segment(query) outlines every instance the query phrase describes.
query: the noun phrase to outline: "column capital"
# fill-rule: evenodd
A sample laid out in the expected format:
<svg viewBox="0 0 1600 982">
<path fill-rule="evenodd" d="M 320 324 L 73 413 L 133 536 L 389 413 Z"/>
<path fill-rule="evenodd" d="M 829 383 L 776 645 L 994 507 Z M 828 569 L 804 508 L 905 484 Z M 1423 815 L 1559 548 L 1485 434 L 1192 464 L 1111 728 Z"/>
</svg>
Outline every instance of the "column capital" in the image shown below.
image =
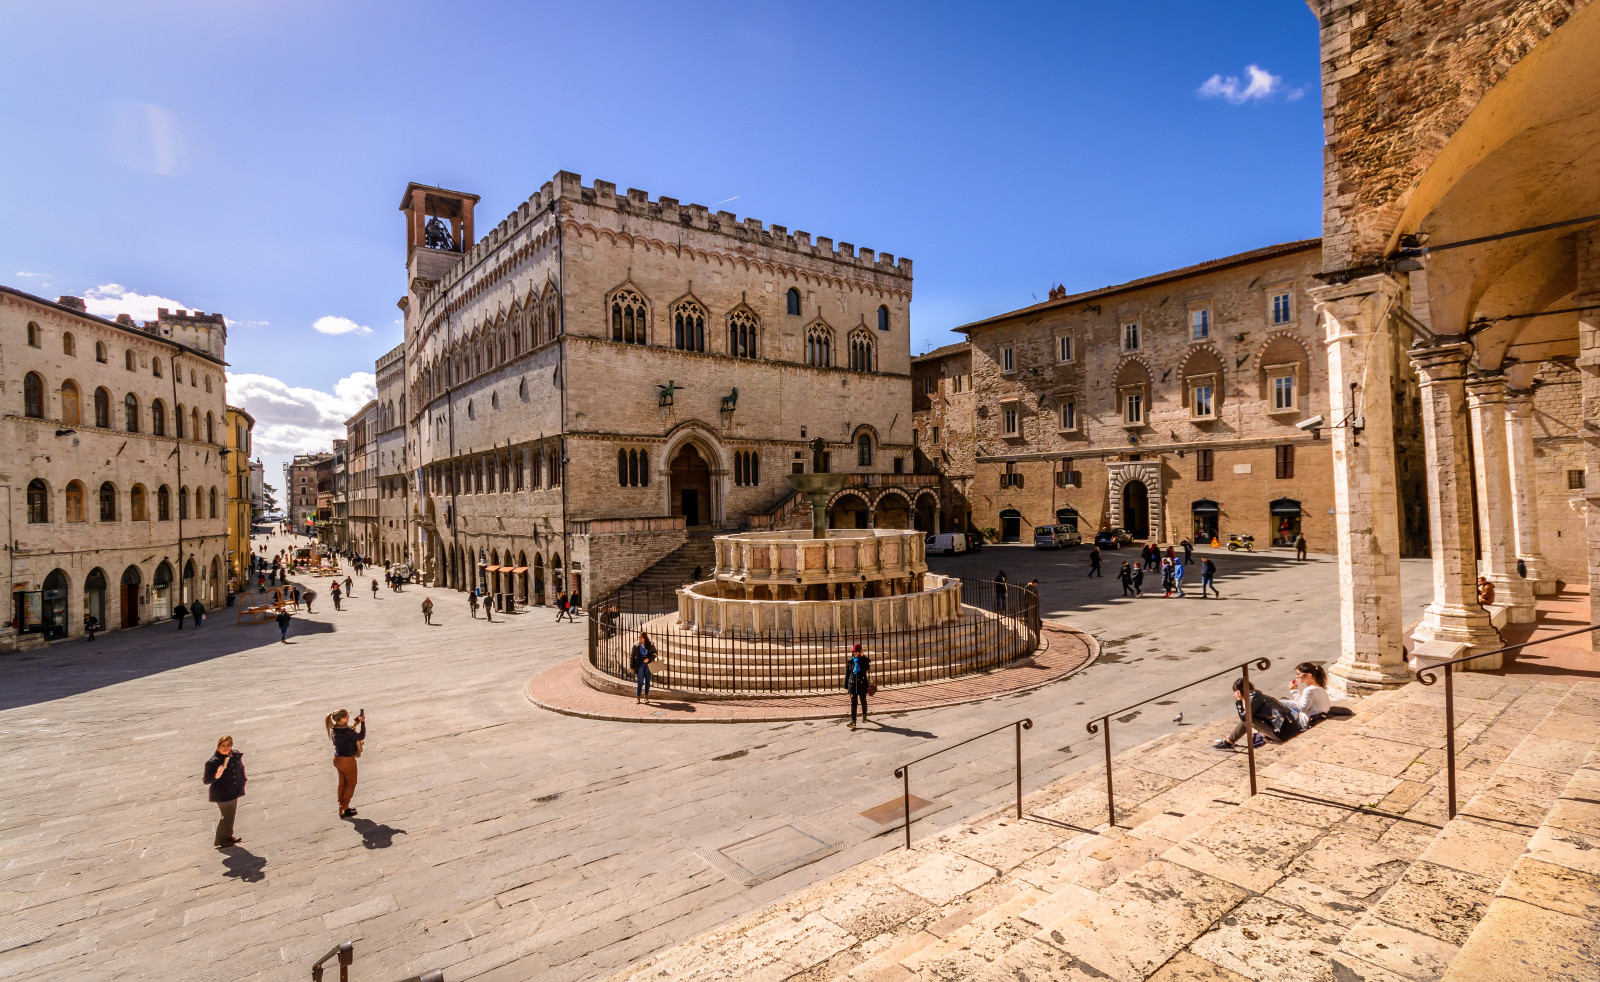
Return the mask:
<svg viewBox="0 0 1600 982">
<path fill-rule="evenodd" d="M 1475 406 L 1496 403 L 1505 403 L 1507 399 L 1507 380 L 1501 375 L 1476 375 L 1468 378 L 1465 384 L 1469 405 Z"/>
<path fill-rule="evenodd" d="M 1375 335 L 1385 328 L 1388 314 L 1404 286 L 1392 276 L 1378 274 L 1357 278 L 1340 284 L 1327 284 L 1309 289 L 1307 293 L 1324 324 L 1325 344 L 1332 345 L 1352 337 Z"/>
<path fill-rule="evenodd" d="M 1508 387 L 1506 394 L 1506 403 L 1508 415 L 1521 418 L 1531 416 L 1533 406 L 1534 392 L 1531 388 L 1521 389 Z"/>
<path fill-rule="evenodd" d="M 1423 387 L 1445 381 L 1459 381 L 1465 378 L 1464 368 L 1473 353 L 1473 347 L 1465 342 L 1456 342 L 1427 347 L 1409 349 L 1408 353 L 1413 365 L 1421 377 L 1420 383 Z"/>
</svg>

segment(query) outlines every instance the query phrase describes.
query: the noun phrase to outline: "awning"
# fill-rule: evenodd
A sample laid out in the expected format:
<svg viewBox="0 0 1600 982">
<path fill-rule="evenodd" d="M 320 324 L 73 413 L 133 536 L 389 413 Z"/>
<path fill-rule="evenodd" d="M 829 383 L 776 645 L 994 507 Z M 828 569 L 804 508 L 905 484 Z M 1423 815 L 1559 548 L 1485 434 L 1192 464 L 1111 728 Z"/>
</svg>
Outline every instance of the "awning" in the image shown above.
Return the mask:
<svg viewBox="0 0 1600 982">
<path fill-rule="evenodd" d="M 1280 515 L 1300 515 L 1302 510 L 1300 502 L 1292 499 L 1278 499 L 1271 502 L 1269 508 L 1271 514 Z"/>
<path fill-rule="evenodd" d="M 1220 513 L 1220 509 L 1216 501 L 1201 499 L 1193 502 L 1191 508 L 1192 512 L 1198 514 L 1216 514 Z"/>
<path fill-rule="evenodd" d="M 482 568 L 486 572 L 497 572 L 501 570 L 501 567 L 497 565 L 487 565 Z"/>
<path fill-rule="evenodd" d="M 508 572 L 519 574 L 524 573 L 528 570 L 526 566 L 517 566 L 519 567 L 510 568 Z"/>
</svg>

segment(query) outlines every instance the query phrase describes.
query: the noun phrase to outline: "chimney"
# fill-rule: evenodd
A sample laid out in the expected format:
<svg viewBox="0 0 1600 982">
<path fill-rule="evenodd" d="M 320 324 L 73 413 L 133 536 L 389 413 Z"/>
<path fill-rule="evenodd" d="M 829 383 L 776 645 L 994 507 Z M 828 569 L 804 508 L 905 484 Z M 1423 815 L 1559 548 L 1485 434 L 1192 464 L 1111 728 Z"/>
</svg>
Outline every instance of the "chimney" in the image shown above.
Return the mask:
<svg viewBox="0 0 1600 982">
<path fill-rule="evenodd" d="M 73 296 L 60 296 L 58 299 L 58 304 L 83 312 L 87 312 L 85 301 L 81 298 Z"/>
</svg>

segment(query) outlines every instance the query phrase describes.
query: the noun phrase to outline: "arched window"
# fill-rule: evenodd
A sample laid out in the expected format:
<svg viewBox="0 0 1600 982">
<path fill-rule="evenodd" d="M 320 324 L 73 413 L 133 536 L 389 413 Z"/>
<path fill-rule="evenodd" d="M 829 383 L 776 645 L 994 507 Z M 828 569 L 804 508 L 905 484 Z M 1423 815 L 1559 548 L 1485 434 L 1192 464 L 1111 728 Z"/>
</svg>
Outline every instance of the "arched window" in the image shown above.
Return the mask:
<svg viewBox="0 0 1600 982">
<path fill-rule="evenodd" d="M 680 350 L 704 352 L 704 333 L 705 313 L 698 303 L 691 301 L 685 301 L 678 304 L 673 311 L 673 330 L 674 346 Z"/>
<path fill-rule="evenodd" d="M 197 383 L 196 378 L 197 380 L 196 372 L 191 368 L 190 375 L 190 383 L 191 387 L 195 387 Z M 181 373 L 179 377 L 181 381 Z"/>
<path fill-rule="evenodd" d="M 178 516 L 181 521 L 189 517 L 189 492 L 188 488 L 180 486 L 179 491 Z"/>
<path fill-rule="evenodd" d="M 167 521 L 171 519 L 170 502 L 171 496 L 168 486 L 163 485 L 158 488 L 157 495 L 157 521 Z"/>
<path fill-rule="evenodd" d="M 857 466 L 866 467 L 872 465 L 873 453 L 872 439 L 868 433 L 861 433 L 857 439 Z"/>
<path fill-rule="evenodd" d="M 111 397 L 109 391 L 102 386 L 94 392 L 94 426 L 101 428 L 109 428 L 111 424 Z"/>
<path fill-rule="evenodd" d="M 151 360 L 152 373 L 155 378 L 162 378 L 162 373 L 161 362 L 159 358 L 153 357 Z"/>
<path fill-rule="evenodd" d="M 176 411 L 174 415 L 174 435 L 179 439 L 185 438 L 185 412 L 182 404 L 178 403 L 176 407 Z"/>
<path fill-rule="evenodd" d="M 877 310 L 877 322 L 878 330 L 886 332 L 890 330 L 890 321 L 888 308 L 884 305 L 880 305 Z"/>
<path fill-rule="evenodd" d="M 797 288 L 792 287 L 787 291 L 786 298 L 786 311 L 789 316 L 799 316 L 801 313 L 801 298 L 800 293 Z"/>
<path fill-rule="evenodd" d="M 34 479 L 27 485 L 27 521 L 31 524 L 49 523 L 49 491 L 44 481 L 40 479 Z"/>
<path fill-rule="evenodd" d="M 201 432 L 200 425 L 200 421 L 198 408 L 191 408 L 190 417 L 190 438 L 198 440 Z"/>
<path fill-rule="evenodd" d="M 70 523 L 81 523 L 85 521 L 84 502 L 85 489 L 81 482 L 74 480 L 68 483 L 65 490 L 65 520 Z"/>
<path fill-rule="evenodd" d="M 832 367 L 832 331 L 824 324 L 819 322 L 812 325 L 807 331 L 806 344 L 806 364 L 818 367 Z"/>
<path fill-rule="evenodd" d="M 25 417 L 44 419 L 44 384 L 42 378 L 36 373 L 30 372 L 25 375 L 24 382 L 24 400 Z"/>
<path fill-rule="evenodd" d="M 643 299 L 632 290 L 622 290 L 613 297 L 611 307 L 612 340 L 626 343 L 643 345 L 648 343 L 647 326 L 647 307 Z"/>
<path fill-rule="evenodd" d="M 139 403 L 137 397 L 130 392 L 124 399 L 125 423 L 126 432 L 139 432 Z"/>
<path fill-rule="evenodd" d="M 851 371 L 864 372 L 871 372 L 873 368 L 873 346 L 871 336 L 863 330 L 858 329 L 851 334 L 849 340 L 849 367 Z"/>
<path fill-rule="evenodd" d="M 152 433 L 157 436 L 165 436 L 165 406 L 162 399 L 154 399 L 151 404 L 152 422 Z"/>
<path fill-rule="evenodd" d="M 736 486 L 755 486 L 760 484 L 759 470 L 760 456 L 758 451 L 737 451 L 734 455 L 734 482 Z"/>
<path fill-rule="evenodd" d="M 75 340 L 74 335 L 70 332 L 64 332 L 62 338 L 63 354 L 67 356 L 75 357 Z"/>
<path fill-rule="evenodd" d="M 729 316 L 729 353 L 735 357 L 755 359 L 757 355 L 757 320 L 748 308 L 740 307 Z"/>
<path fill-rule="evenodd" d="M 218 516 L 217 499 L 217 489 L 213 485 L 208 492 L 208 517 L 215 520 Z"/>
<path fill-rule="evenodd" d="M 204 378 L 204 383 L 205 391 L 208 393 L 212 392 L 212 378 L 208 373 Z"/>
<path fill-rule="evenodd" d="M 619 448 L 617 452 L 617 473 L 619 486 L 628 486 L 628 450 Z"/>
<path fill-rule="evenodd" d="M 40 329 L 36 322 L 29 322 L 27 325 L 27 345 L 34 347 L 42 347 Z"/>
<path fill-rule="evenodd" d="M 212 412 L 208 411 L 205 418 L 205 442 L 210 443 L 214 443 L 214 420 Z"/>
<path fill-rule="evenodd" d="M 130 494 L 130 521 L 148 521 L 145 489 L 140 485 L 135 484 L 132 488 Z"/>
<path fill-rule="evenodd" d="M 63 382 L 60 390 L 61 404 L 61 419 L 64 424 L 70 426 L 79 425 L 81 418 L 80 390 L 74 381 L 69 380 Z"/>
<path fill-rule="evenodd" d="M 125 350 L 125 369 L 128 371 L 136 371 L 136 358 L 132 349 Z"/>
<path fill-rule="evenodd" d="M 95 351 L 96 361 L 100 363 L 108 363 L 108 349 L 104 342 L 96 342 Z"/>
<path fill-rule="evenodd" d="M 104 482 L 100 487 L 98 492 L 99 520 L 103 522 L 116 522 L 116 509 L 117 499 L 115 487 L 111 482 Z M 142 489 L 140 495 L 140 507 L 142 511 Z"/>
</svg>

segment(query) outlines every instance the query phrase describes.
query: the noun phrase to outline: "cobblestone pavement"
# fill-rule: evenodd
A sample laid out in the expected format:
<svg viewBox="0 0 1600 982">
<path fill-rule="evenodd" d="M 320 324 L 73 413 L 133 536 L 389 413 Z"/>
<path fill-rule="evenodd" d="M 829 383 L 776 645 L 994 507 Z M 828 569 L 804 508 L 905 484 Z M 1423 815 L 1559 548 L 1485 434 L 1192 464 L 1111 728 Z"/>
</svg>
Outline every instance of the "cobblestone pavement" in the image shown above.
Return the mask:
<svg viewBox="0 0 1600 982">
<path fill-rule="evenodd" d="M 200 631 L 164 624 L 0 659 L 0 979 L 303 979 L 312 960 L 340 940 L 357 942 L 356 980 L 379 982 L 438 967 L 451 981 L 597 978 L 894 846 L 897 829 L 860 813 L 897 795 L 896 763 L 1024 714 L 1038 721 L 1023 746 L 1029 785 L 1038 786 L 1096 761 L 1083 719 L 1258 653 L 1276 658 L 1268 682 L 1280 682 L 1294 657 L 1332 657 L 1336 649 L 1335 565 L 1324 558 L 1300 566 L 1273 556 L 1223 558 L 1224 600 L 1114 600 L 1116 581 L 1082 581 L 1082 553 L 995 548 L 935 565 L 965 575 L 1041 576 L 1045 614 L 1095 633 L 1107 647 L 1098 663 L 1064 682 L 1004 699 L 886 718 L 856 732 L 830 721 L 663 728 L 572 718 L 537 709 L 522 694 L 527 679 L 579 651 L 583 630 L 541 609 L 491 624 L 470 618 L 461 594 L 410 587 L 402 594 L 364 590 L 334 613 L 322 585 L 316 614 L 296 616 L 290 645 L 277 644 L 273 625 L 233 627 L 230 610 L 217 610 Z M 1006 740 L 972 744 L 916 768 L 912 791 L 931 800 L 919 829 L 952 825 L 1010 794 Z M 219 734 L 232 733 L 251 779 L 238 813 L 242 847 L 216 853 L 200 768 Z M 370 715 L 354 821 L 339 821 L 323 715 L 339 707 Z M 1171 731 L 1171 713 L 1211 719 L 1226 709 L 1226 687 L 1205 687 L 1116 723 L 1119 748 Z M 1408 611 L 1426 600 L 1427 565 L 1404 564 Z M 424 628 L 417 605 L 433 595 L 438 626 Z"/>
</svg>

